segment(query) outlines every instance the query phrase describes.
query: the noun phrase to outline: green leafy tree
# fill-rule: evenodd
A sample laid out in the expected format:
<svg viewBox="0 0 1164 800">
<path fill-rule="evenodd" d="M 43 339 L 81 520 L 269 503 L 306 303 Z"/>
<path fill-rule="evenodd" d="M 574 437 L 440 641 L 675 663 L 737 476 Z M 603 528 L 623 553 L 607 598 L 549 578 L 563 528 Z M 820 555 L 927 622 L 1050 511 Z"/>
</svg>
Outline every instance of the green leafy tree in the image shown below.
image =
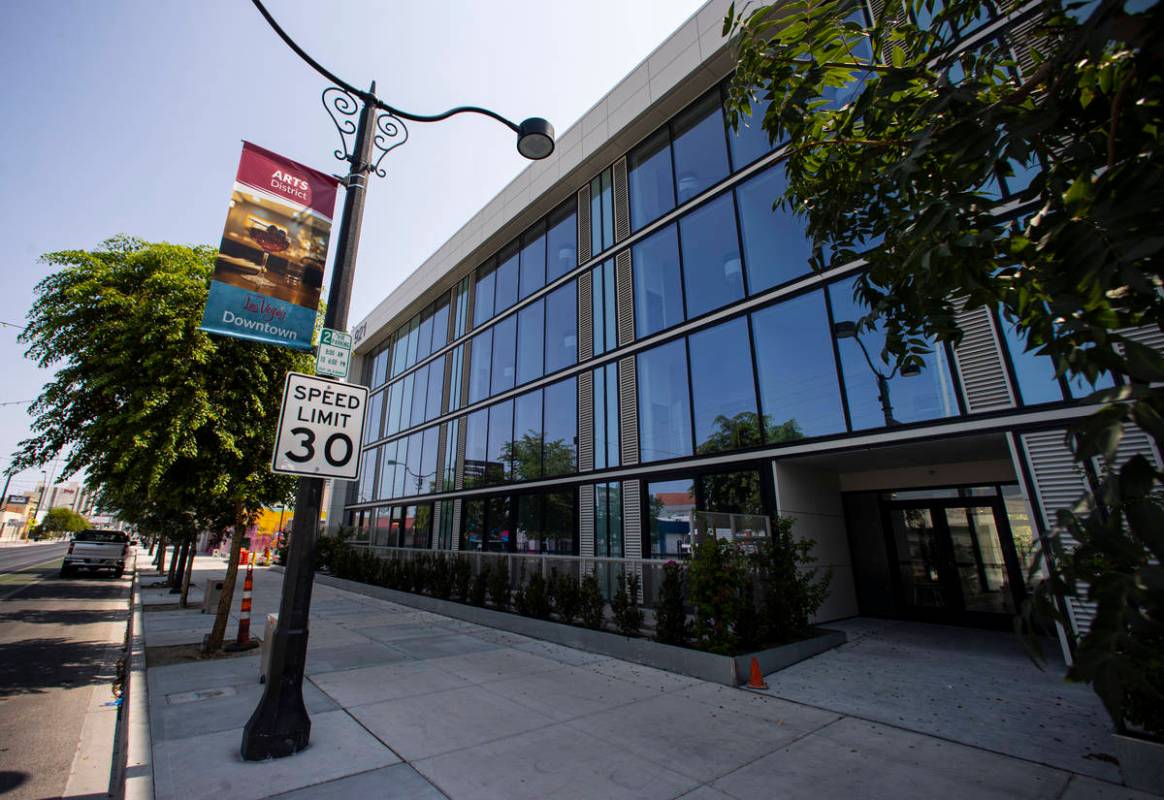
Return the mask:
<svg viewBox="0 0 1164 800">
<path fill-rule="evenodd" d="M 82 531 L 89 527 L 89 522 L 84 516 L 69 508 L 60 507 L 49 509 L 37 529 L 37 535 L 58 537 L 63 534 Z"/>
<path fill-rule="evenodd" d="M 108 240 L 95 250 L 60 251 L 43 257 L 56 271 L 40 282 L 22 339 L 38 366 L 57 370 L 31 408 L 33 436 L 21 443 L 12 465 L 17 470 L 64 455 L 64 475 L 86 470 L 91 485 L 99 486 L 122 510 L 147 502 L 156 521 L 186 519 L 194 528 L 235 528 L 226 584 L 207 648 L 213 652 L 221 647 L 237 572 L 238 552 L 245 530 L 265 505 L 288 501 L 294 481 L 269 472 L 269 458 L 286 371 L 311 371 L 311 358 L 306 354 L 231 338 L 210 337 L 199 329 L 216 251 L 207 247 L 188 247 L 121 237 Z"/>
<path fill-rule="evenodd" d="M 728 94 L 731 124 L 760 124 L 771 140 L 786 147 L 787 191 L 773 202 L 803 217 L 818 271 L 863 257 L 868 265 L 856 283 L 855 296 L 868 310 L 858 329 L 884 331 L 883 362 L 920 369 L 935 341 L 959 342 L 958 309 L 1000 309 L 1035 351 L 1052 359 L 1059 373 L 1091 382 L 1110 374 L 1119 387 L 1092 398 L 1105 404 L 1075 428 L 1069 442 L 1080 461 L 1100 455 L 1108 466 L 1087 510 L 1061 514 L 1060 523 L 1080 535 L 1083 547 L 1056 557 L 1055 593 L 1083 594 L 1099 603 L 1094 625 L 1078 643 L 1071 678 L 1091 682 L 1120 728 L 1130 707 L 1164 708 L 1161 685 L 1142 678 L 1160 665 L 1164 627 L 1164 511 L 1151 499 L 1163 476 L 1141 455 L 1121 466 L 1113 459 L 1126 422 L 1136 423 L 1164 448 L 1164 358 L 1138 335 L 1164 332 L 1161 249 L 1164 245 L 1164 165 L 1161 161 L 1164 7 L 1157 3 L 1139 11 L 1119 0 L 1084 3 L 1049 0 L 1021 12 L 1024 33 L 966 39 L 959 33 L 978 24 L 984 6 L 976 0 L 888 2 L 870 26 L 856 17 L 850 3 L 799 0 L 772 7 L 730 9 L 723 28 L 736 37 L 737 69 Z M 1000 180 L 1012 191 L 1004 203 L 995 192 Z M 1062 617 L 1060 604 L 1044 602 L 1044 610 Z"/>
</svg>

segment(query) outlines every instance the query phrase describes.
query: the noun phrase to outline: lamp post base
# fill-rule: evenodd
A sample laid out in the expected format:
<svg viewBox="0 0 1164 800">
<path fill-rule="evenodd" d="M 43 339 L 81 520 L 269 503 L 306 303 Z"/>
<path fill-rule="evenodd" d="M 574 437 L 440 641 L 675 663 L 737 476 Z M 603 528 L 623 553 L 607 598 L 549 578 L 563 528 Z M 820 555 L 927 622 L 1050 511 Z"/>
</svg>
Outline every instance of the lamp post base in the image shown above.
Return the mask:
<svg viewBox="0 0 1164 800">
<path fill-rule="evenodd" d="M 306 748 L 310 742 L 311 721 L 304 703 L 302 693 L 302 675 L 293 670 L 283 670 L 277 681 L 268 682 L 262 698 L 245 727 L 240 752 L 245 761 L 256 761 L 291 756 Z M 284 653 L 289 648 L 306 651 L 307 631 L 296 634 L 285 634 Z"/>
</svg>

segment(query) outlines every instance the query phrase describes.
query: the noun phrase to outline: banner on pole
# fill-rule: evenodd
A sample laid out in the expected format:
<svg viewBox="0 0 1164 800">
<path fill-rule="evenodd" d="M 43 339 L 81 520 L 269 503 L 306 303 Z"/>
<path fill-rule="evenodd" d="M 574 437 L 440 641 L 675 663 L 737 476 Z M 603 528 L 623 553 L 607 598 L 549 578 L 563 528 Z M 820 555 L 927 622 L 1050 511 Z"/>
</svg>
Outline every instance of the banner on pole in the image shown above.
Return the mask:
<svg viewBox="0 0 1164 800">
<path fill-rule="evenodd" d="M 338 183 L 337 179 L 245 141 L 201 328 L 207 332 L 311 351 Z"/>
</svg>

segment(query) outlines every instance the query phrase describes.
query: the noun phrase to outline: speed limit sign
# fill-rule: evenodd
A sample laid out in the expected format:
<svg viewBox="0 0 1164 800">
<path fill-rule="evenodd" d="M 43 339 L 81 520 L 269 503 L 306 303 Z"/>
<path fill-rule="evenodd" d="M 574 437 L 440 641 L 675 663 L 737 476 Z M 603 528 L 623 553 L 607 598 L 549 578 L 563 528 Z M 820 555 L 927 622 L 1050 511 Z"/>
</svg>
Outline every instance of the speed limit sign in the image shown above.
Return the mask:
<svg viewBox="0 0 1164 800">
<path fill-rule="evenodd" d="M 359 454 L 368 395 L 367 387 L 341 383 L 299 373 L 288 372 L 286 381 L 272 463 L 272 472 L 353 480 L 358 479 L 360 460 Z"/>
</svg>

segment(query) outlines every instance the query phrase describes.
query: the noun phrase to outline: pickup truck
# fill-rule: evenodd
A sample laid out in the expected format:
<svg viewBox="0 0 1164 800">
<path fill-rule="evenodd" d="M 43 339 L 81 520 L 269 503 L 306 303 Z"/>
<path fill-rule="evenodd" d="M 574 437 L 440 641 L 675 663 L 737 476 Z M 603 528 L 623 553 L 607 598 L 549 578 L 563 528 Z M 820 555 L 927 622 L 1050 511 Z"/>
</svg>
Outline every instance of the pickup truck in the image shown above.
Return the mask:
<svg viewBox="0 0 1164 800">
<path fill-rule="evenodd" d="M 128 535 L 122 532 L 99 530 L 85 530 L 75 534 L 64 557 L 60 572 L 61 577 L 68 577 L 80 569 L 112 569 L 117 577 L 123 576 L 130 546 Z"/>
</svg>

